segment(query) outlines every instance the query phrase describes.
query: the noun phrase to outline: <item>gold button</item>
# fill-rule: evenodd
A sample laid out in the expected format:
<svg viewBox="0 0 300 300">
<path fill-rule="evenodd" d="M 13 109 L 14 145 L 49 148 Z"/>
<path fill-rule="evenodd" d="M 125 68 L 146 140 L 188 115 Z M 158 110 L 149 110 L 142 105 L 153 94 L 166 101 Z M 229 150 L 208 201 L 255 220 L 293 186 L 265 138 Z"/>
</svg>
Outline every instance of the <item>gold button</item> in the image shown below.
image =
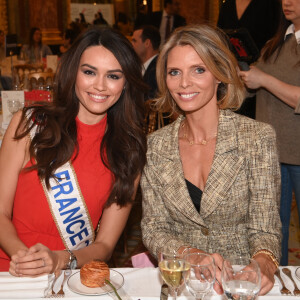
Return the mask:
<svg viewBox="0 0 300 300">
<path fill-rule="evenodd" d="M 209 229 L 207 228 L 202 228 L 201 230 L 203 235 L 208 236 L 209 234 Z"/>
</svg>

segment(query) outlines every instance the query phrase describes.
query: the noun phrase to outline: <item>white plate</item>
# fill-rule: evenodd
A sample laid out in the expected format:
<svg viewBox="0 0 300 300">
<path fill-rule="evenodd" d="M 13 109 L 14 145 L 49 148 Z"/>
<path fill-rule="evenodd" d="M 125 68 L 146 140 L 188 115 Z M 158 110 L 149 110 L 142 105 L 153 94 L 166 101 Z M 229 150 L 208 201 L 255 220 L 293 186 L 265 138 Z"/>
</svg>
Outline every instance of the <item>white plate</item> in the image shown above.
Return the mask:
<svg viewBox="0 0 300 300">
<path fill-rule="evenodd" d="M 103 295 L 114 291 L 113 290 L 109 285 L 104 285 L 103 287 L 91 288 L 88 287 L 82 284 L 80 280 L 80 271 L 78 271 L 70 276 L 67 282 L 69 289 L 73 292 L 83 295 Z M 122 274 L 114 270 L 110 269 L 110 281 L 114 286 L 117 290 L 123 286 L 124 282 L 124 278 Z"/>
</svg>

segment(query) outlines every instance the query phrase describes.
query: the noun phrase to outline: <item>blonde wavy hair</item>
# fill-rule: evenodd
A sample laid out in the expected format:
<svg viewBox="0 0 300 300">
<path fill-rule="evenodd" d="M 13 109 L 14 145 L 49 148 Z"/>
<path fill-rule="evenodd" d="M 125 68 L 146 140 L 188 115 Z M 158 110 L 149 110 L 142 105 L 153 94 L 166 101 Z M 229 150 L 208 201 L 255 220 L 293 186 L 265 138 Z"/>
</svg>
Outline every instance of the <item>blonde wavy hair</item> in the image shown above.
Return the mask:
<svg viewBox="0 0 300 300">
<path fill-rule="evenodd" d="M 166 85 L 167 67 L 167 61 L 169 52 L 175 47 L 188 45 L 193 47 L 215 78 L 221 82 L 218 87 L 217 94 L 218 105 L 220 109 L 228 109 L 237 110 L 241 105 L 244 99 L 245 91 L 243 83 L 239 77 L 237 72 L 238 66 L 236 59 L 230 50 L 228 40 L 224 32 L 209 25 L 190 25 L 176 29 L 169 39 L 164 45 L 159 54 L 156 71 L 157 80 L 159 91 L 159 95 L 155 102 L 155 106 L 158 111 L 169 111 L 171 114 L 176 113 L 183 114 L 173 99 Z"/>
</svg>

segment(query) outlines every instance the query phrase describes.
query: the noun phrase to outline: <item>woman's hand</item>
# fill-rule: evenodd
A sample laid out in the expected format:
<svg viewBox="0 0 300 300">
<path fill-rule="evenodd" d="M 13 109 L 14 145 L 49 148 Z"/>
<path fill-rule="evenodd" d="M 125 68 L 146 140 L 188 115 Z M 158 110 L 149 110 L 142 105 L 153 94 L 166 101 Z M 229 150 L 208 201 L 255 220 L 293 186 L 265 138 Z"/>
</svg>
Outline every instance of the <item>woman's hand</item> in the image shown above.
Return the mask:
<svg viewBox="0 0 300 300">
<path fill-rule="evenodd" d="M 39 243 L 29 248 L 26 252 L 25 250 L 21 250 L 11 257 L 10 267 L 9 271 L 12 275 L 17 276 L 29 276 L 34 277 L 46 274 L 52 273 L 57 270 L 58 263 L 59 257 L 58 252 L 49 250 L 49 248 Z"/>
<path fill-rule="evenodd" d="M 216 253 L 214 253 L 210 255 L 214 258 L 216 269 L 216 280 L 214 284 L 214 290 L 219 294 L 223 294 L 223 290 L 222 286 L 221 275 L 222 267 L 224 259 L 223 258 L 220 254 Z"/>
<path fill-rule="evenodd" d="M 264 82 L 266 79 L 266 78 L 268 75 L 256 67 L 254 66 L 250 66 L 250 70 L 248 71 L 239 71 L 239 75 L 245 84 L 249 89 L 257 89 L 264 86 Z"/>
<path fill-rule="evenodd" d="M 260 268 L 261 274 L 261 288 L 259 294 L 260 295 L 264 295 L 269 292 L 272 288 L 274 284 L 275 281 L 274 276 L 275 273 L 277 268 L 274 263 L 269 256 L 263 253 L 262 253 L 255 255 L 255 259 L 258 263 Z"/>
</svg>

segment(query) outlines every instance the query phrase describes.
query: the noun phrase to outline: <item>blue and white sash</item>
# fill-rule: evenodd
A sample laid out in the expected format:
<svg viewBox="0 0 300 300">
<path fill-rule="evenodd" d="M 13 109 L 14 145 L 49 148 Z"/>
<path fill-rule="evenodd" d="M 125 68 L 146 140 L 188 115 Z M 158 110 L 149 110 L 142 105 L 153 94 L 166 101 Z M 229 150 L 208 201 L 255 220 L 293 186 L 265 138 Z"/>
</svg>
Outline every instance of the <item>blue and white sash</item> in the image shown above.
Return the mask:
<svg viewBox="0 0 300 300">
<path fill-rule="evenodd" d="M 56 170 L 53 178 L 50 179 L 50 189 L 47 189 L 45 180 L 40 179 L 54 220 L 63 242 L 66 248 L 72 250 L 80 249 L 87 246 L 93 242 L 95 238 L 95 234 L 90 216 L 79 185 L 75 171 L 71 163 L 67 162 Z M 36 132 L 37 126 L 34 126 L 30 133 L 32 139 Z"/>
</svg>

